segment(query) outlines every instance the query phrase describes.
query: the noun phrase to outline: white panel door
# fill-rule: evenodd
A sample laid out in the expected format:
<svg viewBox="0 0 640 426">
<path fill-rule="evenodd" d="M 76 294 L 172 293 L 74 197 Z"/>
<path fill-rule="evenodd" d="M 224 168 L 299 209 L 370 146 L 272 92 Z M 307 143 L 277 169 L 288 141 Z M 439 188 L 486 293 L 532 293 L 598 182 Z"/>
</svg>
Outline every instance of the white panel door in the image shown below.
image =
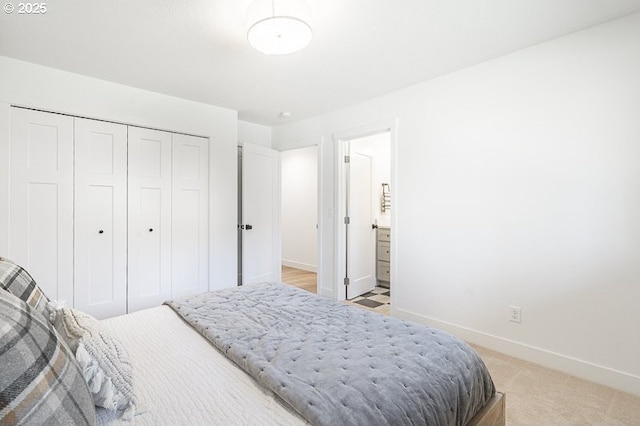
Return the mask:
<svg viewBox="0 0 640 426">
<path fill-rule="evenodd" d="M 10 225 L 10 243 L 8 257 L 27 269 L 47 296 L 52 299 L 64 299 L 68 305 L 73 305 L 73 117 L 18 108 L 12 108 L 11 117 Z"/>
<path fill-rule="evenodd" d="M 242 212 L 243 220 L 241 225 L 242 231 L 242 268 L 243 284 L 265 281 L 280 281 L 281 277 L 280 225 L 279 213 L 280 201 L 279 154 L 275 150 L 244 143 L 242 151 Z"/>
<path fill-rule="evenodd" d="M 172 177 L 172 286 L 172 298 L 208 291 L 208 139 L 199 137 L 172 134 Z"/>
<path fill-rule="evenodd" d="M 92 120 L 75 118 L 75 256 L 74 263 L 75 287 L 75 307 L 100 319 L 125 314 L 127 299 L 127 126 Z"/>
<path fill-rule="evenodd" d="M 351 150 L 350 157 L 348 179 L 348 189 L 347 214 L 349 221 L 347 228 L 347 275 L 349 282 L 347 289 L 347 298 L 352 299 L 374 289 L 376 281 L 375 272 L 375 233 L 373 227 L 373 160 L 371 156 Z"/>
<path fill-rule="evenodd" d="M 128 281 L 128 311 L 131 312 L 158 305 L 171 298 L 171 133 L 133 127 L 128 127 L 128 160 L 129 164 L 128 195 L 128 250 L 129 258 Z"/>
</svg>

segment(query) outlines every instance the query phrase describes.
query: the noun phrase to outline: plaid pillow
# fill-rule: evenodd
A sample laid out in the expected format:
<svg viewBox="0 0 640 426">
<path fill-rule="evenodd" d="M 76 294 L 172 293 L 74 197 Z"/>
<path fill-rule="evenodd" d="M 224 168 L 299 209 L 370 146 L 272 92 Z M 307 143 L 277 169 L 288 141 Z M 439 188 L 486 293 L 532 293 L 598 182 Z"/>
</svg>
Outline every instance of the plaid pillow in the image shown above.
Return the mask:
<svg viewBox="0 0 640 426">
<path fill-rule="evenodd" d="M 0 257 L 0 286 L 27 303 L 33 308 L 47 317 L 48 313 L 46 306 L 49 300 L 37 285 L 35 281 L 27 271 L 10 260 L 5 258 Z"/>
<path fill-rule="evenodd" d="M 35 425 L 52 424 L 95 425 L 95 409 L 91 395 L 77 363 L 66 344 L 62 343 L 51 323 L 41 315 L 36 312 L 26 303 L 6 291 L 0 291 L 0 371 L 0 424 L 31 424 Z"/>
</svg>

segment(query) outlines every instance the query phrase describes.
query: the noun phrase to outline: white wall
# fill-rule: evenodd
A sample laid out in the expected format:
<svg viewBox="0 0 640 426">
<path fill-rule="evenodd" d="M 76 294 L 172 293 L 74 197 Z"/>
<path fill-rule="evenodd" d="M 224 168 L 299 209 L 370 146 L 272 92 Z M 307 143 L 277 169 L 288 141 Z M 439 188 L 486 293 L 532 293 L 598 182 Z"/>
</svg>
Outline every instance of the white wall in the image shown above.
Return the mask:
<svg viewBox="0 0 640 426">
<path fill-rule="evenodd" d="M 313 272 L 317 272 L 317 232 L 316 228 L 317 220 L 317 163 L 318 159 L 316 146 L 307 147 L 280 152 L 281 170 L 281 219 L 282 241 L 282 264 L 288 266 Z"/>
<path fill-rule="evenodd" d="M 16 105 L 93 118 L 209 137 L 210 143 L 210 289 L 221 288 L 236 285 L 236 245 L 237 149 L 238 133 L 237 112 L 83 76 L 0 56 L 0 255 L 8 251 L 8 199 L 10 120 L 10 105 Z"/>
<path fill-rule="evenodd" d="M 391 217 L 390 210 L 382 212 L 381 208 L 382 198 L 382 183 L 390 183 L 391 176 L 390 137 L 390 132 L 384 132 L 356 139 L 351 141 L 350 148 L 351 152 L 359 152 L 370 156 L 373 160 L 373 195 L 372 193 L 374 220 L 380 226 L 391 226 Z"/>
<path fill-rule="evenodd" d="M 238 120 L 238 141 L 240 144 L 249 143 L 269 148 L 271 148 L 272 140 L 271 131 L 271 127 L 249 122 L 240 120 Z"/>
<path fill-rule="evenodd" d="M 322 229 L 323 287 L 329 288 L 334 280 L 335 190 L 335 147 L 331 135 L 361 126 L 397 119 L 397 142 L 391 159 L 395 169 L 393 193 L 393 315 L 442 327 L 471 341 L 640 395 L 640 308 L 640 161 L 640 13 L 545 43 L 326 115 L 273 128 L 273 147 L 290 147 L 300 140 L 322 139 Z M 522 324 L 508 322 L 508 305 L 522 306 Z"/>
</svg>

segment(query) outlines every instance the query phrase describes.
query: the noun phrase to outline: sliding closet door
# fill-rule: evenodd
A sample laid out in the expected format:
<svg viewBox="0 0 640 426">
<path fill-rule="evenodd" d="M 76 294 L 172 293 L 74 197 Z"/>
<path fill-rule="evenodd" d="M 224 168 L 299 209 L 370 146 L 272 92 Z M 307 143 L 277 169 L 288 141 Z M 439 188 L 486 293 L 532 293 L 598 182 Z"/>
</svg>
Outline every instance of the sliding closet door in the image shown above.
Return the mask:
<svg viewBox="0 0 640 426">
<path fill-rule="evenodd" d="M 127 126 L 86 119 L 75 119 L 75 258 L 74 262 L 75 288 L 75 307 L 101 319 L 126 313 L 127 285 Z"/>
<path fill-rule="evenodd" d="M 12 108 L 11 117 L 10 223 L 10 244 L 8 257 L 27 269 L 49 298 L 66 300 L 69 305 L 73 304 L 73 117 L 18 108 Z"/>
<path fill-rule="evenodd" d="M 199 137 L 173 134 L 173 161 L 172 174 L 173 178 L 172 209 L 172 298 L 208 291 L 208 139 Z"/>
<path fill-rule="evenodd" d="M 129 269 L 128 276 L 128 307 L 130 312 L 158 305 L 171 298 L 171 151 L 171 133 L 133 127 L 129 127 L 129 154 L 128 206 L 129 210 L 128 235 Z"/>
</svg>

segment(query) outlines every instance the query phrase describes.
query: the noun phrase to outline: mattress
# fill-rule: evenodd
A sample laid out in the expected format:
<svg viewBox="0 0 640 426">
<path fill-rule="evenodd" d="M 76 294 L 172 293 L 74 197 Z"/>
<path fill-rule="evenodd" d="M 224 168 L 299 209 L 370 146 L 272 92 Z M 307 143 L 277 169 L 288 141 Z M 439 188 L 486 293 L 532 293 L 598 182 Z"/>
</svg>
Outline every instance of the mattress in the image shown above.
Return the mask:
<svg viewBox="0 0 640 426">
<path fill-rule="evenodd" d="M 96 422 L 100 425 L 167 425 L 190 424 L 225 425 L 236 424 L 285 425 L 301 425 L 307 423 L 272 393 L 263 388 L 216 349 L 196 331 L 188 325 L 166 305 L 101 321 L 102 325 L 123 343 L 127 349 L 134 367 L 134 388 L 139 402 L 136 416 L 131 422 L 122 421 L 103 408 L 98 410 Z"/>
</svg>

